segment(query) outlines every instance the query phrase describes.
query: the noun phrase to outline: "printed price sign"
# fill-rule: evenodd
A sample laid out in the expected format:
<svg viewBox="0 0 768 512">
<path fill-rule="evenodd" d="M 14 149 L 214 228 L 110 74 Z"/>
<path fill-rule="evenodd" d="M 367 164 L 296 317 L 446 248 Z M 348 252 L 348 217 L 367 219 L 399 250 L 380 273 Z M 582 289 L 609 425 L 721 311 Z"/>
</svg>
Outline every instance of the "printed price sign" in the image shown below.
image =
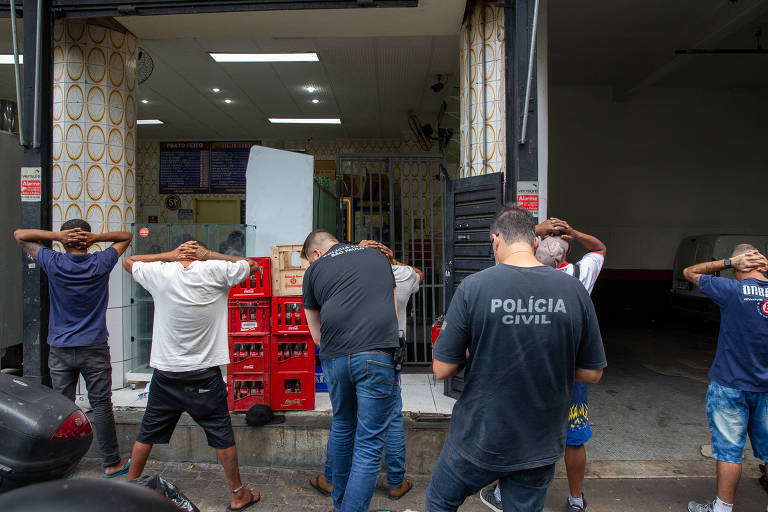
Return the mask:
<svg viewBox="0 0 768 512">
<path fill-rule="evenodd" d="M 20 193 L 22 202 L 41 202 L 41 167 L 21 167 L 21 186 Z"/>
</svg>

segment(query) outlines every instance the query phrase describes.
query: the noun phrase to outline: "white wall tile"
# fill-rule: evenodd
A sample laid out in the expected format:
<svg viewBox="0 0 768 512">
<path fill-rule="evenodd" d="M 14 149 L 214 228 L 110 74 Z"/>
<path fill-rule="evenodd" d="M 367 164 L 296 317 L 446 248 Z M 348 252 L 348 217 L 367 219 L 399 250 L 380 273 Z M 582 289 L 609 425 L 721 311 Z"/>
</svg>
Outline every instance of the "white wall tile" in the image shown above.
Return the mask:
<svg viewBox="0 0 768 512">
<path fill-rule="evenodd" d="M 109 342 L 111 359 L 113 363 L 116 362 L 121 362 L 125 359 L 124 355 L 123 334 L 123 313 L 122 308 L 109 308 L 106 313 L 107 319 L 107 328 L 110 334 Z"/>
<path fill-rule="evenodd" d="M 117 362 L 112 361 L 112 390 L 124 388 L 124 365 L 123 361 Z"/>
<path fill-rule="evenodd" d="M 119 260 L 110 274 L 109 285 L 109 300 L 108 307 L 111 308 L 122 307 L 126 304 L 123 303 L 124 299 L 123 294 L 124 277 L 125 271 L 122 266 L 122 260 Z M 106 243 L 105 248 L 112 244 Z"/>
</svg>

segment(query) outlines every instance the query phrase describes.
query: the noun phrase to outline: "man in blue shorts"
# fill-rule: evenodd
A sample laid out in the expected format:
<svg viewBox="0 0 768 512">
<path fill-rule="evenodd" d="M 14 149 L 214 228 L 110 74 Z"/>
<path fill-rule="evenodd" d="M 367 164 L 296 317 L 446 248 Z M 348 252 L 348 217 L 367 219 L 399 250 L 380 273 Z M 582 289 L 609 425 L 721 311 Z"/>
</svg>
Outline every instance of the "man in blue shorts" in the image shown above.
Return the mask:
<svg viewBox="0 0 768 512">
<path fill-rule="evenodd" d="M 600 272 L 603 266 L 607 249 L 604 243 L 594 236 L 578 231 L 570 226 L 566 221 L 554 217 L 536 225 L 536 235 L 543 238 L 536 251 L 536 259 L 544 264 L 557 269 L 578 279 L 591 295 Z M 564 457 L 569 487 L 568 508 L 569 512 L 583 512 L 587 510 L 587 503 L 583 494 L 583 485 L 586 469 L 586 444 L 592 436 L 588 414 L 588 388 L 586 382 L 574 382 L 574 386 L 569 413 L 565 453 Z M 486 489 L 481 492 L 481 501 L 496 512 L 502 512 L 501 488 L 497 484 L 495 489 Z M 582 245 L 589 252 L 578 262 L 574 264 L 566 262 L 573 240 Z"/>
<path fill-rule="evenodd" d="M 768 460 L 768 349 L 768 279 L 765 274 L 768 270 L 768 260 L 751 245 L 741 244 L 735 247 L 730 258 L 702 263 L 683 269 L 684 276 L 720 307 L 721 322 L 715 359 L 709 373 L 710 383 L 706 397 L 706 408 L 710 427 L 713 456 L 717 461 L 717 496 L 714 501 L 705 503 L 689 502 L 687 511 L 692 512 L 732 512 L 736 489 L 741 476 L 742 455 L 747 435 L 749 435 L 755 457 L 764 461 Z M 733 268 L 734 279 L 715 276 L 728 268 Z"/>
</svg>

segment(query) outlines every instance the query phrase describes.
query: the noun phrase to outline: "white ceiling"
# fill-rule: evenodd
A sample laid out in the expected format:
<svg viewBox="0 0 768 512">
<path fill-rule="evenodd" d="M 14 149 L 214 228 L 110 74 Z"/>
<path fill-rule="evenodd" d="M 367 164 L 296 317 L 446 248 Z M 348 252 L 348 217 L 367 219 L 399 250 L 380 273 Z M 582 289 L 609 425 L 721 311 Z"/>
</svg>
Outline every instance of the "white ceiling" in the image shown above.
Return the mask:
<svg viewBox="0 0 768 512">
<path fill-rule="evenodd" d="M 458 69 L 458 36 L 411 36 L 399 37 L 276 39 L 268 38 L 211 38 L 144 40 L 139 44 L 154 58 L 155 70 L 147 81 L 139 86 L 139 99 L 148 99 L 150 103 L 140 106 L 140 118 L 161 118 L 167 125 L 155 127 L 141 126 L 140 135 L 144 137 L 209 138 L 303 138 L 398 137 L 408 130 L 408 113 L 416 113 L 433 122 L 443 96 L 451 90 L 448 86 L 441 95 L 433 93 L 429 86 L 437 81 L 437 74 L 448 75 L 454 84 Z M 316 63 L 217 63 L 207 54 L 211 51 L 226 52 L 262 52 L 313 51 L 318 53 L 320 61 Z M 341 126 L 322 126 L 270 125 L 268 117 L 297 117 L 342 118 Z M 310 94 L 303 88 L 309 84 L 319 90 Z M 213 87 L 221 88 L 221 93 L 210 92 Z M 310 102 L 314 98 L 321 100 L 317 105 Z M 227 105 L 224 99 L 234 100 Z"/>
</svg>

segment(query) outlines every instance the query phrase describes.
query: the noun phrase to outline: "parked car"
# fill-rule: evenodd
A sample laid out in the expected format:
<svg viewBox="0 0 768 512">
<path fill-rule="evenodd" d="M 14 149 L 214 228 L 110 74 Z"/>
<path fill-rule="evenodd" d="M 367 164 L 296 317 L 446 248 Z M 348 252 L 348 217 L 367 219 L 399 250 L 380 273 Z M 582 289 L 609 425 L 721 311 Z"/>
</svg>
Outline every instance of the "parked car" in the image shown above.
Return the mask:
<svg viewBox="0 0 768 512">
<path fill-rule="evenodd" d="M 686 280 L 683 274 L 683 268 L 702 262 L 724 259 L 730 256 L 735 246 L 742 243 L 748 243 L 753 245 L 764 254 L 768 254 L 768 235 L 703 234 L 684 238 L 680 243 L 674 261 L 671 295 L 671 303 L 673 307 L 679 310 L 695 314 L 711 320 L 719 321 L 719 310 L 710 299 L 700 292 L 696 286 Z M 734 278 L 733 271 L 729 269 L 719 273 L 723 277 Z"/>
<path fill-rule="evenodd" d="M 91 478 L 75 478 L 35 484 L 0 495 L 0 509 L 5 511 L 24 512 L 179 512 L 182 511 L 159 493 L 144 487 L 130 483 L 111 480 Z"/>
<path fill-rule="evenodd" d="M 59 478 L 68 474 L 88 450 L 93 438 L 92 428 L 88 419 L 76 405 L 65 397 L 49 388 L 24 378 L 0 373 L 0 460 L 0 492 L 32 483 Z"/>
</svg>

